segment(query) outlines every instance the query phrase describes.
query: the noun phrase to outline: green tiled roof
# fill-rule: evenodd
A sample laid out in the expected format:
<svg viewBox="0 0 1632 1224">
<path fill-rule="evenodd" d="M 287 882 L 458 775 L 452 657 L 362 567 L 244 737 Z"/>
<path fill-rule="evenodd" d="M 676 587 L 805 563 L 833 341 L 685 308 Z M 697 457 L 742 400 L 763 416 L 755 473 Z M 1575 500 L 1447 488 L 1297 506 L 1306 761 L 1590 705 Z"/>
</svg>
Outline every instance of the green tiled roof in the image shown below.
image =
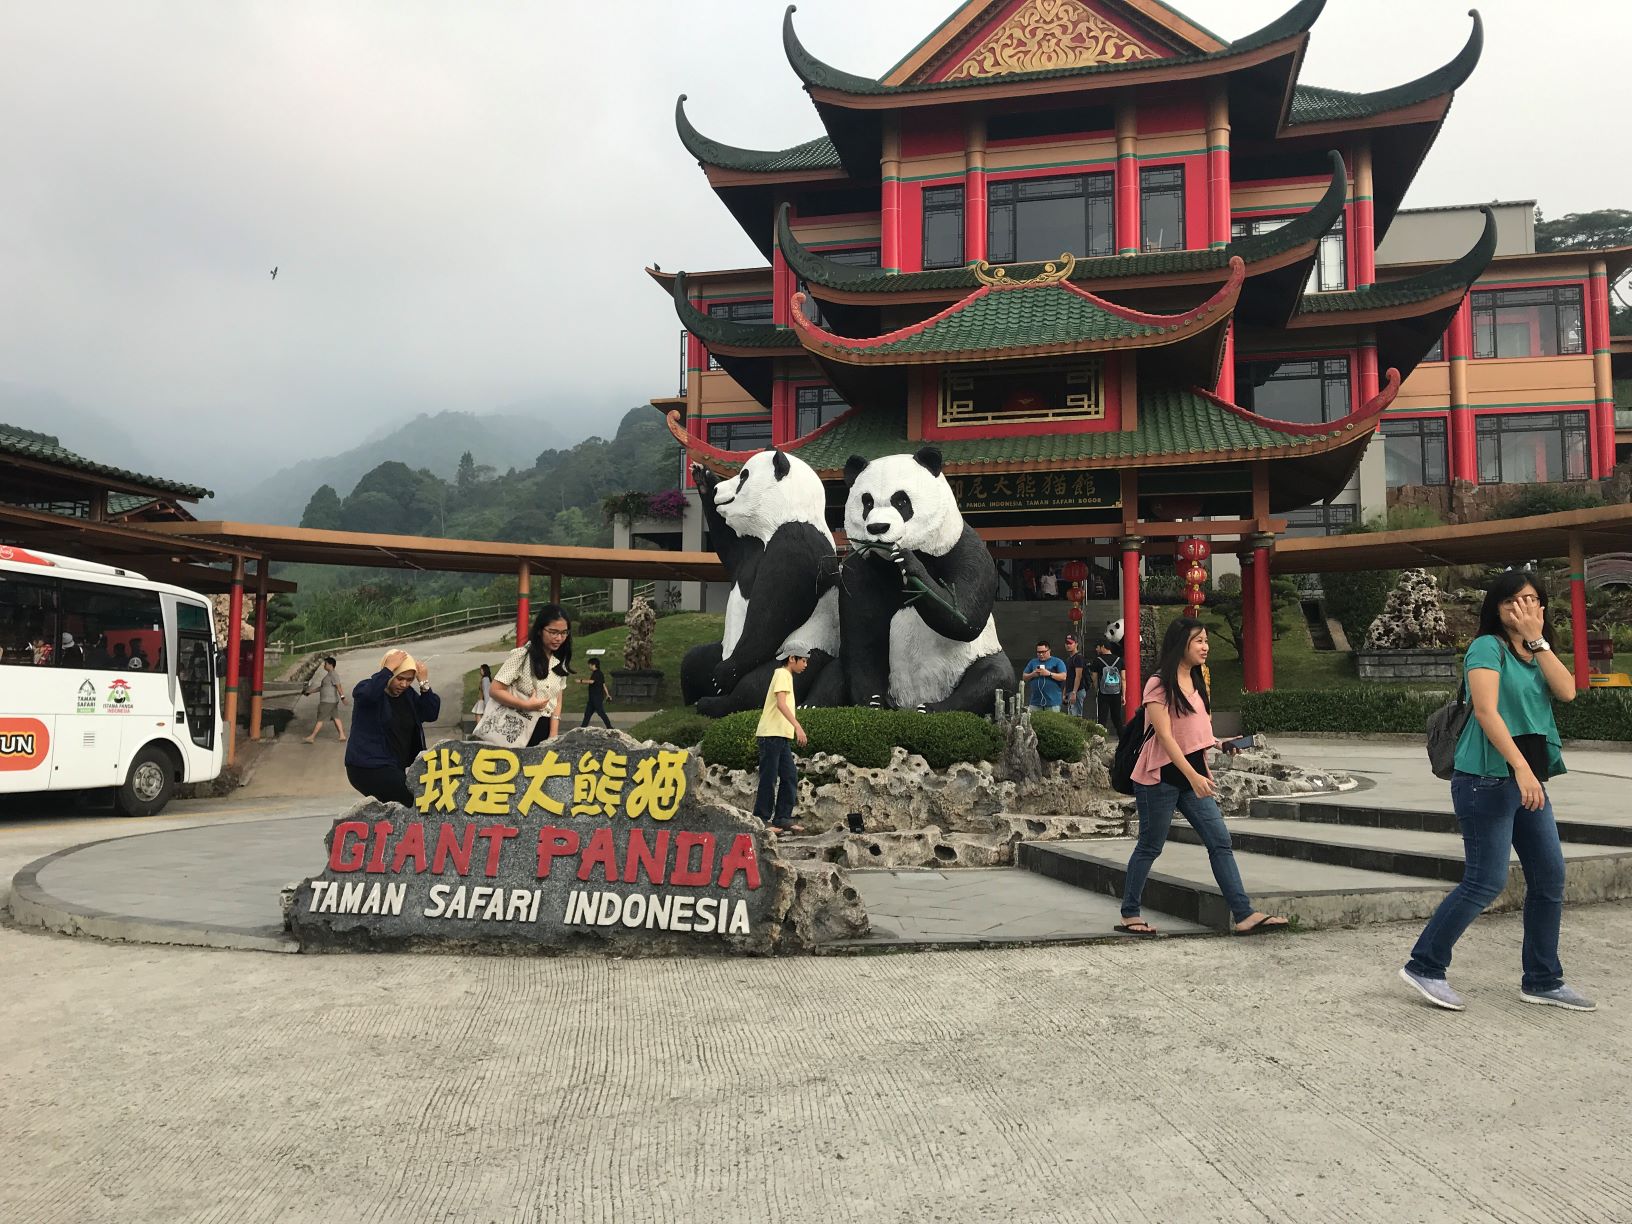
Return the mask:
<svg viewBox="0 0 1632 1224">
<path fill-rule="evenodd" d="M 948 464 L 1015 463 L 1103 465 L 1165 457 L 1193 455 L 1199 459 L 1225 451 L 1285 449 L 1327 439 L 1344 431 L 1323 435 L 1289 434 L 1232 413 L 1193 389 L 1152 387 L 1139 390 L 1138 426 L 1134 430 L 934 441 Z M 853 453 L 870 460 L 909 448 L 903 411 L 853 410 L 795 452 L 818 471 L 839 471 Z"/>
<path fill-rule="evenodd" d="M 1466 81 L 1479 61 L 1483 42 L 1482 21 L 1477 11 L 1472 11 L 1473 28 L 1463 49 L 1448 64 L 1413 81 L 1389 89 L 1368 93 L 1355 93 L 1299 84 L 1295 89 L 1290 109 L 1289 122 L 1292 126 L 1364 118 L 1401 109 L 1453 92 Z"/>
<path fill-rule="evenodd" d="M 8 454 L 53 465 L 91 476 L 101 476 L 193 499 L 212 497 L 212 491 L 202 487 L 147 475 L 129 470 L 95 462 L 62 447 L 56 437 L 18 427 L 0 423 L 0 455 Z"/>
<path fill-rule="evenodd" d="M 1238 256 L 1249 266 L 1276 256 L 1324 235 L 1341 216 L 1347 192 L 1346 173 L 1341 155 L 1334 150 L 1329 155 L 1332 180 L 1321 200 L 1291 223 L 1266 233 L 1237 239 L 1224 248 L 1137 254 L 1078 259 L 1069 279 L 1080 285 L 1110 279 L 1227 270 L 1231 258 Z M 788 205 L 784 204 L 778 215 L 777 242 L 789 265 L 803 281 L 853 292 L 904 292 L 973 291 L 980 283 L 972 266 L 908 273 L 892 273 L 840 264 L 804 247 L 793 233 Z M 1007 265 L 1016 281 L 1041 273 L 1042 261 Z"/>
<path fill-rule="evenodd" d="M 1298 0 L 1291 10 L 1258 31 L 1215 52 L 1177 56 L 1153 62 L 1143 61 L 1054 69 L 1008 74 L 1000 78 L 985 77 L 893 86 L 831 67 L 809 53 L 797 37 L 792 18 L 797 6 L 790 5 L 785 13 L 783 33 L 784 47 L 790 64 L 806 86 L 855 95 L 905 95 L 961 89 L 1000 82 L 1015 83 L 1133 71 L 1154 66 L 1169 67 L 1213 61 L 1225 61 L 1308 31 L 1324 7 L 1326 0 Z"/>
<path fill-rule="evenodd" d="M 684 111 L 687 95 L 681 93 L 675 107 L 675 122 L 682 144 L 701 163 L 731 170 L 766 173 L 836 169 L 842 165 L 830 137 L 824 136 L 787 149 L 765 151 L 740 148 L 715 141 L 701 134 L 690 122 Z"/>
<path fill-rule="evenodd" d="M 798 335 L 788 327 L 748 324 L 709 315 L 697 309 L 686 294 L 686 274 L 681 272 L 676 275 L 673 286 L 673 295 L 677 313 L 684 327 L 711 348 L 715 346 L 766 349 L 801 349 Z"/>
<path fill-rule="evenodd" d="M 1493 211 L 1484 206 L 1484 229 L 1473 247 L 1456 261 L 1405 278 L 1345 292 L 1331 292 L 1306 295 L 1301 298 L 1298 313 L 1306 315 L 1407 307 L 1434 299 L 1451 292 L 1466 292 L 1490 264 L 1496 249 L 1497 229 Z"/>
</svg>

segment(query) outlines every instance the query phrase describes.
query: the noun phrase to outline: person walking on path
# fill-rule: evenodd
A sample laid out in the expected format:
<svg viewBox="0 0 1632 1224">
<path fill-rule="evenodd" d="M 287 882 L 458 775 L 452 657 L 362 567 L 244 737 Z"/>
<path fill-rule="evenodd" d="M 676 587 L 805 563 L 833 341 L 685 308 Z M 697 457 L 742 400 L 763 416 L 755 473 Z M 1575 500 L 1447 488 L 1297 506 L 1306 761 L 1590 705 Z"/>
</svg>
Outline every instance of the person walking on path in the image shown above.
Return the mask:
<svg viewBox="0 0 1632 1224">
<path fill-rule="evenodd" d="M 598 657 L 590 659 L 590 677 L 577 683 L 589 686 L 583 720 L 580 727 L 588 727 L 593 717 L 598 715 L 608 730 L 613 727 L 605 708 L 607 687 L 600 660 Z"/>
<path fill-rule="evenodd" d="M 1463 1011 L 1464 999 L 1445 980 L 1455 944 L 1480 913 L 1503 891 L 1508 878 L 1510 849 L 1517 852 L 1525 880 L 1520 996 L 1524 1002 L 1592 1012 L 1597 1004 L 1566 984 L 1558 952 L 1566 868 L 1546 781 L 1566 772 L 1552 703 L 1576 698 L 1573 674 L 1552 651 L 1545 589 L 1535 574 L 1511 570 L 1500 575 L 1485 594 L 1477 633 L 1464 658 L 1465 681 L 1472 709 L 1457 744 L 1450 794 L 1464 843 L 1465 865 L 1461 881 L 1442 901 L 1419 937 L 1400 976 L 1436 1007 Z"/>
<path fill-rule="evenodd" d="M 491 700 L 491 688 L 493 680 L 490 664 L 482 663 L 479 669 L 479 695 L 470 713 L 479 721 L 481 717 L 486 711 Z"/>
<path fill-rule="evenodd" d="M 1067 670 L 1065 711 L 1079 718 L 1083 716 L 1089 680 L 1085 659 L 1080 650 L 1076 635 L 1066 635 L 1066 666 Z"/>
<path fill-rule="evenodd" d="M 1123 696 L 1122 659 L 1118 645 L 1102 638 L 1095 646 L 1093 655 L 1087 662 L 1096 696 L 1096 720 L 1120 739 L 1123 731 L 1123 723 L 1121 715 Z"/>
<path fill-rule="evenodd" d="M 1153 864 L 1164 848 L 1175 809 L 1182 812 L 1206 846 L 1212 871 L 1231 914 L 1234 932 L 1242 935 L 1289 928 L 1289 919 L 1256 911 L 1243 885 L 1206 762 L 1206 750 L 1222 746 L 1213 733 L 1208 695 L 1202 669 L 1209 651 L 1206 627 L 1193 618 L 1181 617 L 1167 629 L 1155 672 L 1142 693 L 1145 715 L 1150 728 L 1132 773 L 1139 821 L 1138 839 L 1127 868 L 1119 931 L 1138 936 L 1154 935 L 1157 930 L 1140 917 L 1142 894 Z"/>
<path fill-rule="evenodd" d="M 1028 666 L 1022 678 L 1030 687 L 1027 703 L 1034 709 L 1040 709 L 1060 712 L 1067 672 L 1064 662 L 1052 655 L 1050 644 L 1046 641 L 1038 641 L 1036 648 L 1036 657 Z"/>
<path fill-rule="evenodd" d="M 525 713 L 538 713 L 540 717 L 531 734 L 528 747 L 538 744 L 559 734 L 561 696 L 570 673 L 572 649 L 569 620 L 560 604 L 546 603 L 535 617 L 526 643 L 512 651 L 494 677 L 489 692 L 489 699 Z"/>
<path fill-rule="evenodd" d="M 347 742 L 347 736 L 339 717 L 339 706 L 347 700 L 337 676 L 337 662 L 333 656 L 326 656 L 323 660 L 317 679 L 316 690 L 320 696 L 316 723 L 311 734 L 303 739 L 306 744 L 313 743 L 324 726 L 332 720 L 341 743 Z M 302 696 L 310 695 L 314 690 L 310 686 L 302 690 Z"/>
<path fill-rule="evenodd" d="M 784 665 L 774 669 L 756 732 L 759 761 L 758 790 L 753 814 L 778 831 L 796 834 L 804 831 L 794 820 L 793 814 L 798 792 L 798 773 L 793 751 L 795 742 L 803 748 L 809 740 L 795 713 L 793 678 L 802 673 L 808 664 L 810 648 L 801 642 L 788 642 L 779 658 Z"/>
<path fill-rule="evenodd" d="M 346 745 L 345 764 L 348 781 L 360 793 L 385 802 L 395 802 L 412 807 L 413 801 L 406 779 L 406 770 L 426 747 L 424 724 L 434 722 L 440 713 L 440 697 L 432 691 L 426 667 L 399 648 L 385 653 L 379 671 L 354 686 L 352 732 Z"/>
</svg>

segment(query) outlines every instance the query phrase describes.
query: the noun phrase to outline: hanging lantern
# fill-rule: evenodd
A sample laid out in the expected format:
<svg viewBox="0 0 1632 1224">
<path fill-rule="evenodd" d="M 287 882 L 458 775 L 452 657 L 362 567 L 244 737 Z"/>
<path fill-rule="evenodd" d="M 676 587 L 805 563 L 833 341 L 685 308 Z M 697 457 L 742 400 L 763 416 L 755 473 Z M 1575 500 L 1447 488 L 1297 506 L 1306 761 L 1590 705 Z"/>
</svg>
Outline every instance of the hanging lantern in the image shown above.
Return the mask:
<svg viewBox="0 0 1632 1224">
<path fill-rule="evenodd" d="M 1069 618 L 1074 626 L 1081 621 L 1083 616 L 1083 611 L 1081 607 L 1074 604 L 1068 611 Z"/>
<path fill-rule="evenodd" d="M 1084 599 L 1084 588 L 1080 585 L 1072 585 L 1067 593 L 1067 597 L 1073 605 L 1080 604 Z"/>
<path fill-rule="evenodd" d="M 1080 560 L 1073 560 L 1065 563 L 1061 568 L 1061 577 L 1067 582 L 1073 584 L 1080 584 L 1087 578 L 1087 564 Z"/>
<path fill-rule="evenodd" d="M 1198 584 L 1191 584 L 1186 588 L 1185 595 L 1187 604 L 1193 607 L 1198 607 L 1205 602 L 1206 596 L 1204 588 Z"/>
<path fill-rule="evenodd" d="M 1208 578 L 1208 571 L 1197 562 L 1192 562 L 1183 575 L 1184 581 L 1194 587 L 1203 587 Z"/>
<path fill-rule="evenodd" d="M 1211 554 L 1211 546 L 1207 540 L 1199 537 L 1193 537 L 1180 542 L 1177 552 L 1182 559 L 1195 563 L 1199 563 L 1209 558 Z"/>
</svg>

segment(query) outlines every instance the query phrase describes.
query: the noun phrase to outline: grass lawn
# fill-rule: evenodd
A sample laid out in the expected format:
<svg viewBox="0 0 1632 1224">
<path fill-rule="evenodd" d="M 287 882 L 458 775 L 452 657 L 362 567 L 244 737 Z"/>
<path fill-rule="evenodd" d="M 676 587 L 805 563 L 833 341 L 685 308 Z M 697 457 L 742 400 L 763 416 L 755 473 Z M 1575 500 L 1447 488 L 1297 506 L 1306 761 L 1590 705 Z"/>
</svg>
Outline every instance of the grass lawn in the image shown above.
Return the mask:
<svg viewBox="0 0 1632 1224">
<path fill-rule="evenodd" d="M 673 708 L 680 705 L 680 664 L 686 652 L 696 645 L 720 640 L 723 635 L 723 614 L 679 613 L 657 619 L 654 637 L 653 666 L 665 674 L 655 700 L 641 704 L 653 710 Z M 611 682 L 611 672 L 623 666 L 623 651 L 628 632 L 625 626 L 619 626 L 582 637 L 574 637 L 573 680 L 588 679 L 588 650 L 602 648 L 608 652 L 602 658 L 602 667 Z M 563 717 L 582 714 L 587 696 L 587 686 L 569 682 L 564 696 Z M 464 679 L 464 710 L 469 710 L 479 695 L 479 668 L 468 673 Z M 509 644 L 501 642 L 482 650 L 504 651 Z M 608 696 L 608 711 L 619 708 Z"/>
</svg>

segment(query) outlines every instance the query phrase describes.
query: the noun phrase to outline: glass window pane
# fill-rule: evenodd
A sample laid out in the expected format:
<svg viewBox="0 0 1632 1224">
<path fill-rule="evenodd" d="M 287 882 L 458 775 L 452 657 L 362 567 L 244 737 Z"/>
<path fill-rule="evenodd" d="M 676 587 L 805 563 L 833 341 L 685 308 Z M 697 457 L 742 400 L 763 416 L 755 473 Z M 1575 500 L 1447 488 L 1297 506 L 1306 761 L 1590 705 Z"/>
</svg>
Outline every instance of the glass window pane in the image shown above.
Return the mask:
<svg viewBox="0 0 1632 1224">
<path fill-rule="evenodd" d="M 1014 261 L 1014 211 L 1011 204 L 990 206 L 988 216 L 988 259 L 998 263 Z"/>
<path fill-rule="evenodd" d="M 1345 247 L 1344 232 L 1339 222 L 1338 227 L 1323 236 L 1319 245 L 1318 268 L 1321 291 L 1333 291 L 1346 289 Z"/>
<path fill-rule="evenodd" d="M 1140 176 L 1141 199 L 1142 250 L 1151 251 L 1183 249 L 1185 244 L 1184 227 L 1183 168 L 1143 169 Z"/>
<path fill-rule="evenodd" d="M 770 421 L 725 422 L 708 425 L 708 440 L 711 445 L 725 449 L 743 451 L 764 449 L 771 445 L 772 433 Z"/>
<path fill-rule="evenodd" d="M 924 191 L 923 246 L 923 267 L 928 268 L 957 267 L 964 263 L 963 214 L 963 191 L 961 187 L 944 187 Z"/>
<path fill-rule="evenodd" d="M 1014 259 L 1020 261 L 1045 260 L 1056 258 L 1065 252 L 1083 254 L 1086 243 L 1086 202 L 1079 195 L 1071 198 L 1024 200 L 1016 206 L 1016 238 Z"/>
<path fill-rule="evenodd" d="M 162 617 L 158 594 L 69 582 L 64 584 L 62 606 L 62 633 L 73 636 L 76 649 L 81 652 L 84 667 L 97 670 L 167 671 Z"/>
<path fill-rule="evenodd" d="M 1582 307 L 1577 304 L 1560 304 L 1557 309 L 1559 332 L 1559 352 L 1566 354 L 1578 354 L 1585 351 L 1585 343 Z"/>
<path fill-rule="evenodd" d="M 54 663 L 60 645 L 55 606 L 55 590 L 50 584 L 0 574 L 0 666 L 45 666 Z"/>
<path fill-rule="evenodd" d="M 1391 436 L 1385 433 L 1385 480 L 1388 488 L 1425 483 L 1422 456 L 1422 439 L 1413 433 L 1406 436 Z"/>
<path fill-rule="evenodd" d="M 1446 439 L 1441 432 L 1441 436 L 1424 438 L 1422 443 L 1423 463 L 1423 472 L 1422 483 L 1430 485 L 1445 485 L 1449 483 L 1448 468 L 1448 449 Z"/>
<path fill-rule="evenodd" d="M 1115 253 L 1114 225 L 1114 201 L 1108 196 L 1092 196 L 1088 202 L 1088 222 L 1087 256 L 1108 256 Z"/>
</svg>

